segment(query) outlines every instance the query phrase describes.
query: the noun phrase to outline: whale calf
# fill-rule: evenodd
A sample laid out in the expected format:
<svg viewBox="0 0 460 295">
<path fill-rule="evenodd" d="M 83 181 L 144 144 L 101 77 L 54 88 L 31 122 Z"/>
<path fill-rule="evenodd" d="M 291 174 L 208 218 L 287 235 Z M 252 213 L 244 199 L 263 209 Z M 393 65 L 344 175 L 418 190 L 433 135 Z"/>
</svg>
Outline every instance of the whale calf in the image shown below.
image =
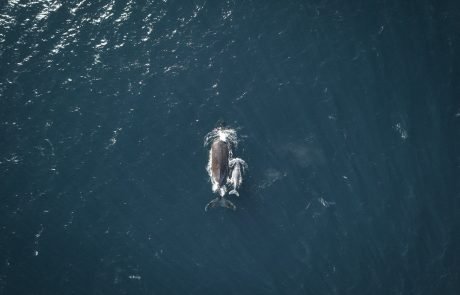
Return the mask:
<svg viewBox="0 0 460 295">
<path fill-rule="evenodd" d="M 234 195 L 239 196 L 239 194 L 237 190 L 241 185 L 243 181 L 243 174 L 245 170 L 246 168 L 247 170 L 247 165 L 245 161 L 239 158 L 230 159 L 229 166 L 232 170 L 230 177 L 228 180 L 229 184 L 234 188 L 229 192 L 230 196 L 232 194 L 236 194 Z"/>
</svg>

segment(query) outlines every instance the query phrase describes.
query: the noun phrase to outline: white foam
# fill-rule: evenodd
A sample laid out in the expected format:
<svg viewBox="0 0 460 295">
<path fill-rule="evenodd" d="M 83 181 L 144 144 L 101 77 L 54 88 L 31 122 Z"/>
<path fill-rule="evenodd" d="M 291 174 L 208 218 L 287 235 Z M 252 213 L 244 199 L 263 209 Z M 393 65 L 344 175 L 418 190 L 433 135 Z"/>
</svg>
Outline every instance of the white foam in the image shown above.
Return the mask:
<svg viewBox="0 0 460 295">
<path fill-rule="evenodd" d="M 237 134 L 236 130 L 228 128 L 224 128 L 220 127 L 214 129 L 205 136 L 205 140 L 204 145 L 206 146 L 208 145 L 217 139 L 224 142 L 231 144 L 232 147 L 236 148 L 238 143 Z"/>
</svg>

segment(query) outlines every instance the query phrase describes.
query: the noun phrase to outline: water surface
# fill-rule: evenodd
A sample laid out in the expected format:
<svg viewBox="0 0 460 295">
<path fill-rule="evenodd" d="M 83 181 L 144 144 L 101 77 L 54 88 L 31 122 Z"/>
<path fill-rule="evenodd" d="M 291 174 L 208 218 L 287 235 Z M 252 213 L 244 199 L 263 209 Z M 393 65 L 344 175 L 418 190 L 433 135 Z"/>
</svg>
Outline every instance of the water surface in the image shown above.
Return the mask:
<svg viewBox="0 0 460 295">
<path fill-rule="evenodd" d="M 459 236 L 460 118 L 459 59 L 460 5 L 455 1 L 222 1 L 33 1 L 2 1 L 0 11 L 0 294 L 456 294 L 460 292 Z M 208 153 L 202 142 L 219 118 L 238 130 L 240 141 L 236 154 L 247 162 L 250 169 L 236 203 L 238 211 L 215 210 L 205 213 L 204 206 L 214 197 L 205 169 Z"/>
</svg>

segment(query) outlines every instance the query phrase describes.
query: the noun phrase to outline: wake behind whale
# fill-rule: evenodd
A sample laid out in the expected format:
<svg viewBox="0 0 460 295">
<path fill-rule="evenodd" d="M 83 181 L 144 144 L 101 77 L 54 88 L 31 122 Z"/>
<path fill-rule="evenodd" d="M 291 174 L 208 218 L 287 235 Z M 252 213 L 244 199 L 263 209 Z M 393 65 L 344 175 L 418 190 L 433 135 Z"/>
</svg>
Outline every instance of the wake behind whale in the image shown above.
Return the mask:
<svg viewBox="0 0 460 295">
<path fill-rule="evenodd" d="M 221 126 L 214 129 L 205 136 L 205 146 L 210 146 L 208 164 L 206 168 L 212 185 L 212 190 L 214 193 L 218 193 L 218 197 L 209 202 L 205 207 L 205 211 L 207 211 L 209 207 L 225 207 L 231 209 L 236 210 L 236 206 L 231 201 L 226 198 L 226 194 L 228 190 L 227 186 L 230 185 L 234 187 L 230 194 L 234 194 L 239 195 L 236 189 L 238 189 L 242 182 L 242 174 L 247 166 L 245 162 L 239 158 L 233 159 L 233 150 L 237 148 L 238 142 L 236 130 Z M 240 163 L 244 163 L 243 169 L 241 169 Z"/>
</svg>

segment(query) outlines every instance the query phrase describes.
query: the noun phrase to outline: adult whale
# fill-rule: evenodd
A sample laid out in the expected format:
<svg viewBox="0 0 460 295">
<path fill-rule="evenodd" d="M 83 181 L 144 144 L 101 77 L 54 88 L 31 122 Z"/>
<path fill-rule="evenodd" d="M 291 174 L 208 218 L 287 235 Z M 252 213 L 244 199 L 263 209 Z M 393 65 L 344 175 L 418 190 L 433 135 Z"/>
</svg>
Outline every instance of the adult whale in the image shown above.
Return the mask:
<svg viewBox="0 0 460 295">
<path fill-rule="evenodd" d="M 229 172 L 229 148 L 226 142 L 218 140 L 212 143 L 210 154 L 211 162 L 211 175 L 213 186 L 213 190 L 215 193 L 218 189 L 221 196 L 225 195 L 226 189 L 226 184 Z"/>
<path fill-rule="evenodd" d="M 211 180 L 213 192 L 218 192 L 219 196 L 208 203 L 205 208 L 206 212 L 210 206 L 211 208 L 219 206 L 229 208 L 235 210 L 236 206 L 232 202 L 225 198 L 227 190 L 226 184 L 227 184 L 229 172 L 229 160 L 232 154 L 231 145 L 227 136 L 230 131 L 235 132 L 233 131 L 222 127 L 218 127 L 211 132 L 213 140 L 210 149 L 207 170 Z"/>
</svg>

